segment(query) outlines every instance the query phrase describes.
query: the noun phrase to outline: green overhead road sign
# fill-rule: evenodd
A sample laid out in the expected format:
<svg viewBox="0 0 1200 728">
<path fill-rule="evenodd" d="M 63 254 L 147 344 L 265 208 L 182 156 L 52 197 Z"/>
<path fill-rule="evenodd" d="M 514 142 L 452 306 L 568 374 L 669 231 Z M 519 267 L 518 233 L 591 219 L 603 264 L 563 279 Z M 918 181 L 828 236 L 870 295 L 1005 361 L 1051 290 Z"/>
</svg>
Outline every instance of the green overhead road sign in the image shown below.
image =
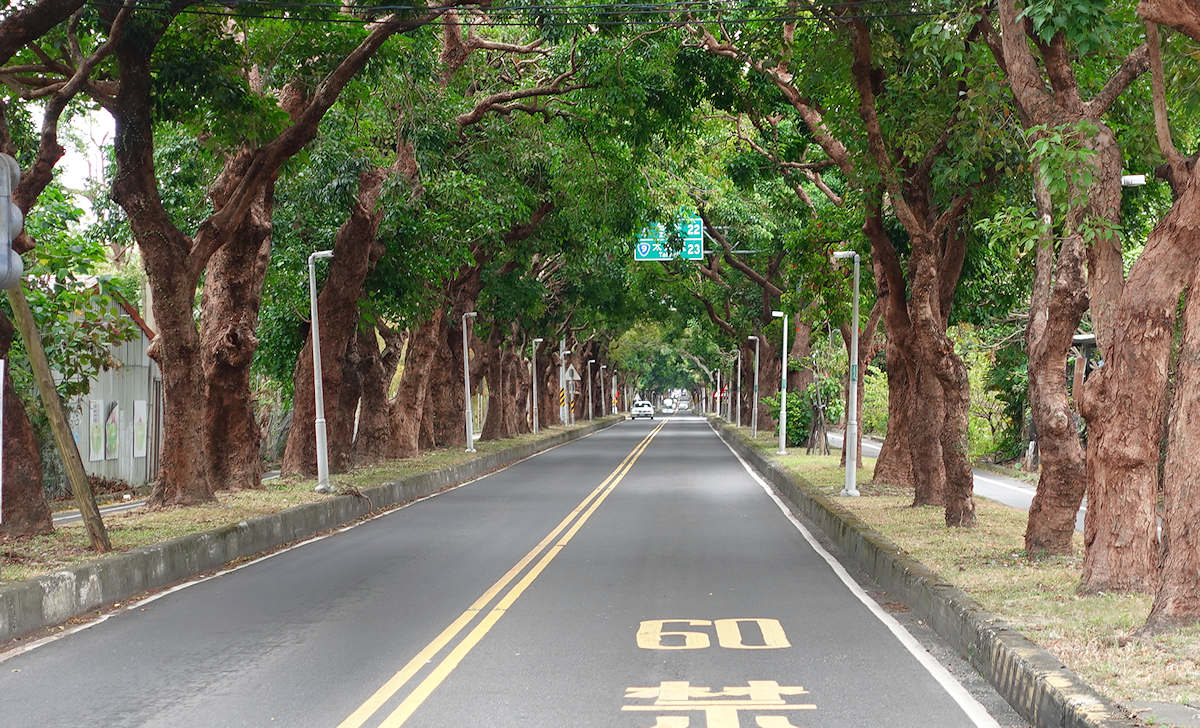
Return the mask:
<svg viewBox="0 0 1200 728">
<path fill-rule="evenodd" d="M 646 227 L 640 232 L 634 253 L 636 261 L 662 261 L 680 258 L 687 260 L 699 260 L 703 258 L 703 221 L 697 213 L 681 213 L 676 222 L 676 230 L 683 243 L 683 250 L 672 250 L 669 246 L 668 236 L 664 225 L 657 223 Z"/>
</svg>

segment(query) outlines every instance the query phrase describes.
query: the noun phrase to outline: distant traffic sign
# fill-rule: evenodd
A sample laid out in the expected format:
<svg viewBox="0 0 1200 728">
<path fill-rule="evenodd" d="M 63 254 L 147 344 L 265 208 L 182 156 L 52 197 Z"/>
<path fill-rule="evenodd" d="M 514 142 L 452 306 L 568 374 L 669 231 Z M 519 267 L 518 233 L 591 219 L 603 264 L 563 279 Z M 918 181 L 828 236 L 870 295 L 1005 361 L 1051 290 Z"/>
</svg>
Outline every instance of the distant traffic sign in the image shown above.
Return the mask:
<svg viewBox="0 0 1200 728">
<path fill-rule="evenodd" d="M 581 378 L 573 364 L 569 365 L 565 376 L 567 381 L 572 382 L 576 382 L 581 381 Z"/>
<path fill-rule="evenodd" d="M 680 258 L 687 260 L 699 260 L 703 258 L 703 221 L 697 213 L 682 211 L 676 221 L 676 231 L 683 244 L 682 250 L 671 249 L 666 227 L 659 222 L 641 229 L 635 248 L 635 261 L 662 261 Z"/>
</svg>

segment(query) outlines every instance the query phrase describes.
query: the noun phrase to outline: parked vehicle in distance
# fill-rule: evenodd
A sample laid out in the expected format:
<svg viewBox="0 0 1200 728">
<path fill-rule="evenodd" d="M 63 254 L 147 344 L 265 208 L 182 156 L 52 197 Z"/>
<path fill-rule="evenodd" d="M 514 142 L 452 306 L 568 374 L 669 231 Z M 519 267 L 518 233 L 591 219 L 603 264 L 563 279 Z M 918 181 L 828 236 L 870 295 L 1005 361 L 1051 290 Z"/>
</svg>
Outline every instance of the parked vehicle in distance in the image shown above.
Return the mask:
<svg viewBox="0 0 1200 728">
<path fill-rule="evenodd" d="M 636 419 L 640 417 L 645 417 L 650 419 L 654 419 L 654 406 L 649 402 L 644 400 L 634 401 L 630 414 L 631 419 Z"/>
</svg>

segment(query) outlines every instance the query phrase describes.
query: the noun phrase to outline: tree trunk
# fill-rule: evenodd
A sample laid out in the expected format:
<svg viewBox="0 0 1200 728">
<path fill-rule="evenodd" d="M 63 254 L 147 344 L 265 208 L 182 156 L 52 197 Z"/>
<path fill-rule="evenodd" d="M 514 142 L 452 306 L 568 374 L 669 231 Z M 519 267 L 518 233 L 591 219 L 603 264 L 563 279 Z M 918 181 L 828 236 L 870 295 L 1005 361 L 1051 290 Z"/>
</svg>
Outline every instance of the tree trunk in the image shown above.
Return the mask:
<svg viewBox="0 0 1200 728">
<path fill-rule="evenodd" d="M 773 431 L 777 426 L 772 409 L 763 405 L 762 400 L 773 397 L 779 393 L 781 377 L 781 363 L 779 355 L 779 347 L 772 341 L 759 332 L 760 339 L 759 404 L 758 431 Z M 705 403 L 706 408 L 711 403 Z M 751 381 L 751 389 L 754 381 Z"/>
<path fill-rule="evenodd" d="M 1067 394 L 1063 375 L 1067 353 L 1055 346 L 1053 352 L 1045 351 L 1036 357 L 1031 353 L 1029 364 L 1029 388 L 1030 402 L 1038 432 L 1038 443 L 1042 464 L 1035 496 L 1031 505 L 1025 535 L 1025 549 L 1029 553 L 1071 554 L 1077 514 L 1087 485 L 1084 454 Z"/>
<path fill-rule="evenodd" d="M 948 526 L 973 526 L 975 521 L 973 501 L 973 476 L 969 454 L 968 432 L 970 391 L 966 368 L 946 333 L 949 307 L 943 300 L 941 241 L 932 235 L 915 235 L 913 239 L 909 267 L 912 283 L 908 311 L 912 327 L 910 356 L 919 366 L 917 378 L 922 408 L 936 401 L 935 411 L 922 410 L 916 430 L 921 434 L 921 444 L 914 451 L 915 458 L 914 469 L 918 475 L 918 491 L 925 489 L 930 496 L 936 498 L 939 490 L 945 509 L 945 519 Z M 929 449 L 934 431 L 936 431 L 936 450 Z"/>
<path fill-rule="evenodd" d="M 421 432 L 431 368 L 434 358 L 435 349 L 441 344 L 438 335 L 445 312 L 439 308 L 433 314 L 430 320 L 418 327 L 409 339 L 405 363 L 405 367 L 397 394 L 390 403 L 392 422 L 393 441 L 389 453 L 396 457 L 410 457 L 420 452 Z"/>
<path fill-rule="evenodd" d="M 559 408 L 558 366 L 556 360 L 556 352 L 550 356 L 543 357 L 541 361 L 541 380 L 539 388 L 539 420 L 542 427 L 562 425 Z"/>
<path fill-rule="evenodd" d="M 1071 554 L 1076 518 L 1086 486 L 1085 458 L 1065 382 L 1066 360 L 1073 342 L 1073 336 L 1087 306 L 1086 285 L 1083 274 L 1083 240 L 1078 233 L 1069 235 L 1062 241 L 1055 266 L 1055 242 L 1051 234 L 1052 208 L 1048 190 L 1039 180 L 1035 194 L 1046 230 L 1037 250 L 1034 284 L 1026 340 L 1029 382 L 1028 389 L 1033 419 L 1037 430 L 1042 466 L 1036 493 L 1030 508 L 1025 537 L 1025 548 L 1028 553 Z"/>
<path fill-rule="evenodd" d="M 418 449 L 421 451 L 430 451 L 436 449 L 441 445 L 436 438 L 433 424 L 432 413 L 433 409 L 430 402 L 428 392 L 427 393 L 425 405 L 423 409 L 418 438 Z"/>
<path fill-rule="evenodd" d="M 250 368 L 258 342 L 256 331 L 263 284 L 270 253 L 270 204 L 263 204 L 238 233 L 243 241 L 252 236 L 261 241 L 257 247 L 248 244 L 224 245 L 209 261 L 202 299 L 201 356 L 205 390 L 204 407 L 209 479 L 213 490 L 240 490 L 262 488 L 261 431 L 257 419 L 250 387 Z M 302 428 L 292 427 L 293 433 Z"/>
<path fill-rule="evenodd" d="M 1086 380 L 1080 405 L 1088 424 L 1088 508 L 1085 518 L 1085 556 L 1081 589 L 1086 592 L 1109 591 L 1146 591 L 1155 588 L 1155 567 L 1159 556 L 1156 510 L 1160 445 L 1167 430 L 1162 414 L 1166 407 L 1169 362 L 1178 302 L 1196 264 L 1200 245 L 1195 231 L 1200 228 L 1200 182 L 1186 184 L 1172 209 L 1151 232 L 1144 251 L 1131 269 L 1122 294 L 1111 310 L 1111 348 L 1105 351 L 1105 364 Z"/>
<path fill-rule="evenodd" d="M 488 387 L 488 401 L 487 412 L 482 430 L 480 434 L 481 439 L 497 440 L 507 437 L 506 426 L 508 419 L 507 407 L 510 395 L 508 363 L 500 345 L 500 326 L 494 325 L 482 349 L 481 355 L 483 359 Z"/>
<path fill-rule="evenodd" d="M 460 302 L 449 313 L 439 330 L 439 344 L 434 353 L 434 362 L 430 374 L 428 407 L 433 437 L 439 447 L 465 445 L 465 435 L 462 338 L 461 317 L 462 311 L 471 310 L 471 302 Z"/>
<path fill-rule="evenodd" d="M 360 173 L 357 193 L 348 218 L 340 226 L 336 235 L 328 273 L 318 298 L 318 313 L 321 338 L 322 379 L 325 398 L 330 470 L 334 472 L 345 470 L 351 463 L 354 417 L 359 401 L 361 355 L 358 350 L 360 321 L 358 302 L 362 296 L 364 283 L 373 262 L 383 251 L 375 239 L 382 214 L 377 203 L 387 177 L 387 169 L 373 168 Z M 293 376 L 293 421 L 299 423 L 315 422 L 315 407 L 312 356 L 312 328 L 297 360 Z M 315 428 L 304 426 L 290 430 L 282 465 L 284 474 L 316 474 Z M 372 329 L 368 348 L 379 354 Z"/>
<path fill-rule="evenodd" d="M 392 373 L 387 370 L 380 352 L 375 330 L 371 328 L 359 327 L 356 346 L 359 355 L 360 407 L 359 423 L 353 446 L 354 460 L 359 463 L 372 462 L 386 458 L 392 435 L 387 396 L 387 392 Z"/>
<path fill-rule="evenodd" d="M 529 397 L 531 382 L 528 375 L 529 368 L 528 363 L 517 350 L 510 350 L 505 353 L 508 361 L 509 412 L 505 431 L 507 437 L 531 432 Z"/>
<path fill-rule="evenodd" d="M 1194 272 L 1183 317 L 1183 341 L 1169 427 L 1168 449 L 1164 471 L 1163 549 L 1160 575 L 1154 601 L 1145 627 L 1147 631 L 1157 631 L 1200 621 L 1200 448 L 1196 447 L 1195 440 L 1200 420 L 1200 268 Z"/>
<path fill-rule="evenodd" d="M 949 345 L 949 357 L 945 357 L 938 372 L 938 377 L 942 384 L 945 412 L 940 443 L 943 455 L 943 470 L 946 475 L 945 510 L 945 521 L 947 526 L 958 527 L 969 527 L 974 525 L 976 520 L 973 499 L 973 474 L 969 451 L 968 431 L 969 419 L 969 383 L 966 366 Z"/>
<path fill-rule="evenodd" d="M 803 321 L 792 322 L 792 330 L 789 334 L 790 351 L 788 360 L 802 363 L 800 367 L 795 369 L 789 369 L 788 376 L 788 384 L 789 394 L 802 395 L 814 380 L 813 370 L 807 365 L 806 361 L 811 353 L 811 338 L 812 328 L 811 324 Z"/>
<path fill-rule="evenodd" d="M 210 478 L 205 407 L 196 405 L 205 401 L 206 388 L 201 365 L 200 341 L 192 313 L 195 287 L 193 282 L 177 280 L 186 275 L 183 261 L 179 261 L 177 270 L 163 270 L 168 266 L 151 264 L 147 257 L 147 270 L 156 269 L 160 274 L 148 276 L 151 290 L 151 304 L 158 330 L 147 352 L 157 362 L 162 373 L 164 398 L 162 455 L 159 474 L 149 500 L 151 506 L 193 505 L 214 500 L 214 491 Z"/>
<path fill-rule="evenodd" d="M 12 361 L 6 361 L 3 382 L 3 509 L 0 537 L 20 537 L 53 532 L 52 516 L 44 496 L 40 456 L 34 430 L 22 402 L 13 385 L 10 373 Z M 7 359 L 15 333 L 13 323 L 0 312 L 0 358 Z"/>
<path fill-rule="evenodd" d="M 946 414 L 942 385 L 928 368 L 923 366 L 916 369 L 914 396 L 911 405 L 917 410 L 910 410 L 909 435 L 912 468 L 915 481 L 913 506 L 935 505 L 944 507 L 947 486 L 942 441 L 943 424 Z"/>
<path fill-rule="evenodd" d="M 1195 265 L 1195 253 L 1177 251 L 1175 238 L 1192 237 L 1180 229 L 1182 208 L 1178 205 L 1152 232 L 1143 255 L 1134 265 L 1114 317 L 1112 350 L 1106 353 L 1104 365 L 1085 381 L 1081 410 L 1088 423 L 1088 508 L 1085 519 L 1085 554 L 1082 591 L 1147 591 L 1155 586 L 1154 568 L 1158 557 L 1157 513 L 1159 450 L 1165 431 L 1162 414 L 1166 406 L 1168 368 L 1177 303 L 1183 285 L 1182 276 Z"/>
<path fill-rule="evenodd" d="M 901 353 L 897 338 L 889 328 L 886 346 L 886 369 L 888 389 L 888 418 L 887 431 L 874 469 L 873 482 L 916 488 L 916 481 L 914 471 L 912 418 L 910 413 L 916 412 L 917 400 L 915 379 L 908 362 Z"/>
</svg>

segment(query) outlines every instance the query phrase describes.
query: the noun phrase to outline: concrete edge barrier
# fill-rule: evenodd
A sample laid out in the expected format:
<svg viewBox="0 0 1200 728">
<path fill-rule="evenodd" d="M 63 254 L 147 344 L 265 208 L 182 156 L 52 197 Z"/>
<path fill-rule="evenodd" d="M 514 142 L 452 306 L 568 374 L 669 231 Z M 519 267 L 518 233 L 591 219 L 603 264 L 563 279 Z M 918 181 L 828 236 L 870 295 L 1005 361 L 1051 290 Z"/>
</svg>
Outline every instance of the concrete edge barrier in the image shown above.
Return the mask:
<svg viewBox="0 0 1200 728">
<path fill-rule="evenodd" d="M 378 509 L 402 505 L 480 477 L 542 451 L 605 428 L 621 420 L 603 418 L 536 442 L 517 445 L 479 456 L 459 464 L 417 474 L 362 490 L 362 496 L 343 495 L 295 506 L 285 510 L 115 554 L 81 565 L 0 587 L 0 649 L 12 641 L 148 592 L 168 587 L 222 567 L 234 561 L 271 552 L 283 546 L 356 521 Z"/>
<path fill-rule="evenodd" d="M 1130 719 L 1127 712 L 1095 691 L 1079 675 L 996 616 L 988 612 L 964 592 L 950 584 L 809 483 L 777 466 L 731 426 L 714 419 L 718 434 L 788 501 L 841 549 L 852 562 L 892 595 L 897 595 L 973 666 L 1021 716 L 1039 728 L 1131 728 L 1139 724 Z"/>
</svg>

